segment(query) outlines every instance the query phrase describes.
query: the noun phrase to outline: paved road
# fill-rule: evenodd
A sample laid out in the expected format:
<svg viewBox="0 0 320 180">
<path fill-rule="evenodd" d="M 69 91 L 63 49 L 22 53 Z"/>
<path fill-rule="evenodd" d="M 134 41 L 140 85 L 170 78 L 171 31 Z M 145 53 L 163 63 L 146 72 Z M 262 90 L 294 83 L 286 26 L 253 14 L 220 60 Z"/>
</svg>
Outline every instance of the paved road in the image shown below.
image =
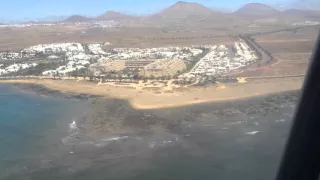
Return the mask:
<svg viewBox="0 0 320 180">
<path fill-rule="evenodd" d="M 265 79 L 278 78 L 282 78 L 297 77 L 304 77 L 307 75 L 303 74 L 298 74 L 296 75 L 290 75 L 276 76 L 259 76 L 247 77 L 243 77 L 241 78 L 250 79 Z"/>
</svg>

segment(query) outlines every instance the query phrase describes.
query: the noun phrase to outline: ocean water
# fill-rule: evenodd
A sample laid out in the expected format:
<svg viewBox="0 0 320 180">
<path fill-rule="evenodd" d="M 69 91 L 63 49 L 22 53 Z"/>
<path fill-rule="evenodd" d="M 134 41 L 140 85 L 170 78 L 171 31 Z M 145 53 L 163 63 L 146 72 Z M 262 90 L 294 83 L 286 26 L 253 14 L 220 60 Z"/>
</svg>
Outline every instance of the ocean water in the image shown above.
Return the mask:
<svg viewBox="0 0 320 180">
<path fill-rule="evenodd" d="M 179 125 L 163 131 L 144 133 L 133 133 L 109 135 L 94 139 L 83 138 L 78 128 L 79 119 L 89 107 L 82 102 L 40 96 L 33 93 L 22 92 L 11 86 L 0 85 L 0 160 L 0 179 L 26 180 L 43 179 L 81 179 L 85 180 L 92 179 L 103 180 L 107 179 L 154 180 L 192 180 L 196 179 L 207 180 L 211 179 L 224 180 L 236 179 L 257 180 L 269 180 L 275 178 L 291 124 L 292 117 L 298 96 L 296 92 L 259 98 L 255 98 L 227 103 L 213 104 L 207 104 L 191 107 L 174 108 L 169 110 L 135 111 L 127 109 L 125 104 L 115 100 L 110 103 L 120 107 L 111 107 L 114 111 L 112 114 L 108 106 L 102 108 L 101 117 L 121 120 L 124 119 L 133 122 L 154 118 L 162 119 L 166 118 L 172 121 L 181 120 Z M 102 114 L 106 111 L 110 114 Z"/>
<path fill-rule="evenodd" d="M 75 114 L 71 113 L 79 103 L 74 101 L 53 98 L 42 96 L 29 92 L 24 92 L 10 85 L 0 84 L 0 179 L 13 174 L 28 171 L 27 166 L 37 161 L 41 156 L 45 156 L 47 152 L 59 146 L 61 137 L 66 135 L 67 124 L 71 122 Z"/>
</svg>

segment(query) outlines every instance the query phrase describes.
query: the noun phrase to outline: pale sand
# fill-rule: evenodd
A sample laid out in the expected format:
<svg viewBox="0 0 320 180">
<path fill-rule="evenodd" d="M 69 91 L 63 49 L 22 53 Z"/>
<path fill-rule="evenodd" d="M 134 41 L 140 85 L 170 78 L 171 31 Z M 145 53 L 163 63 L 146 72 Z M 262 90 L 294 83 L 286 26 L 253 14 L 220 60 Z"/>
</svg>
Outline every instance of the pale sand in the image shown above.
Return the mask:
<svg viewBox="0 0 320 180">
<path fill-rule="evenodd" d="M 303 78 L 291 78 L 271 79 L 261 79 L 251 80 L 247 82 L 227 84 L 221 84 L 205 87 L 192 87 L 176 89 L 167 93 L 163 93 L 159 94 L 154 91 L 148 90 L 139 90 L 120 87 L 113 87 L 106 85 L 97 85 L 83 81 L 57 80 L 0 80 L 0 83 L 26 83 L 41 84 L 48 88 L 55 90 L 59 90 L 63 92 L 70 92 L 97 95 L 128 100 L 132 107 L 139 109 L 154 109 L 176 107 L 202 103 L 223 101 L 227 101 L 275 93 L 301 89 Z"/>
</svg>

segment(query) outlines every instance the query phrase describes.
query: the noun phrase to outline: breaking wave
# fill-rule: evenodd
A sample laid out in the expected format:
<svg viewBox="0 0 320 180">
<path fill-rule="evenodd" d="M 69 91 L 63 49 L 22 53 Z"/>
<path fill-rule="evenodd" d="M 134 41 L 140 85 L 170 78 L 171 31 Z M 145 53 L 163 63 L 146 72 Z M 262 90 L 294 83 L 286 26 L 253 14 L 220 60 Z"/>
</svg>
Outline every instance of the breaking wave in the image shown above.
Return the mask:
<svg viewBox="0 0 320 180">
<path fill-rule="evenodd" d="M 73 144 L 73 140 L 75 139 L 76 135 L 80 134 L 79 133 L 78 129 L 79 131 L 79 129 L 75 120 L 73 120 L 72 123 L 69 124 L 69 129 L 68 131 L 70 132 L 69 136 L 65 137 L 61 139 L 61 142 L 66 145 L 71 144 Z"/>
</svg>

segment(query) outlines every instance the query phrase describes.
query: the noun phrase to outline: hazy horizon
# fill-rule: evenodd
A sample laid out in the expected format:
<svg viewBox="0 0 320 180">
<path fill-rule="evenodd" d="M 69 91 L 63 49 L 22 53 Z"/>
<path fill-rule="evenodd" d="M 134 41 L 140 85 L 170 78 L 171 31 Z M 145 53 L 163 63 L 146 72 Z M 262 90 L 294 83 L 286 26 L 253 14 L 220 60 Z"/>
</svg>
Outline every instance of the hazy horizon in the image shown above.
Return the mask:
<svg viewBox="0 0 320 180">
<path fill-rule="evenodd" d="M 132 15 L 147 15 L 156 13 L 178 2 L 178 0 L 166 0 L 158 1 L 142 0 L 134 1 L 124 0 L 110 3 L 110 1 L 95 0 L 87 1 L 88 0 L 68 1 L 57 0 L 55 1 L 46 1 L 42 0 L 38 1 L 32 0 L 25 1 L 19 0 L 15 0 L 11 1 L 5 1 L 0 8 L 0 22 L 25 21 L 39 20 L 46 21 L 53 21 L 62 19 L 72 15 L 82 15 L 90 17 L 97 16 L 111 10 Z M 320 3 L 315 0 L 254 0 L 256 1 L 248 0 L 235 0 L 219 2 L 216 0 L 211 1 L 207 0 L 199 0 L 189 1 L 189 0 L 185 2 L 195 2 L 206 6 L 214 10 L 230 12 L 236 10 L 242 6 L 249 3 L 261 3 L 266 4 L 278 9 L 283 9 L 294 8 L 316 10 L 320 10 Z"/>
</svg>

